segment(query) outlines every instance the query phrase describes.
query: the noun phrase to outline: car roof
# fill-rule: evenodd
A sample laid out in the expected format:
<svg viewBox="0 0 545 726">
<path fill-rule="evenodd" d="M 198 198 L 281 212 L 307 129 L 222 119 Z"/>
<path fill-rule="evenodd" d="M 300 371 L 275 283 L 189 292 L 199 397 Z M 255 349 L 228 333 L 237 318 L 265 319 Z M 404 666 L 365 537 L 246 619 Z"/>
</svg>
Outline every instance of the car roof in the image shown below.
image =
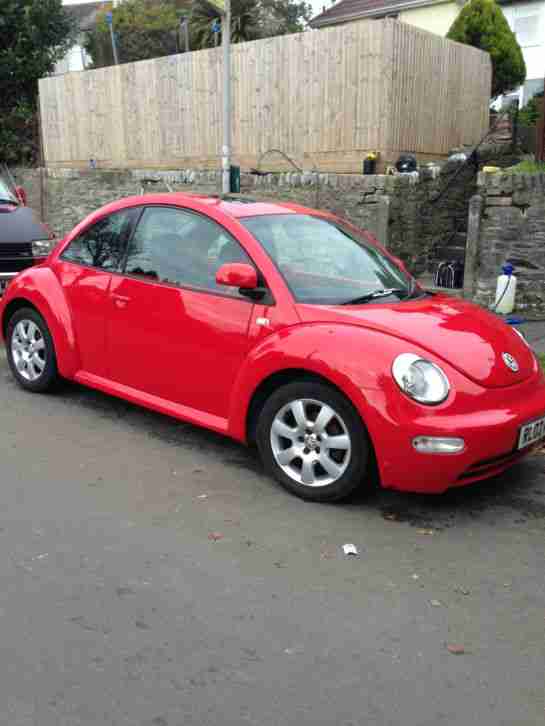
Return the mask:
<svg viewBox="0 0 545 726">
<path fill-rule="evenodd" d="M 212 207 L 229 216 L 237 219 L 256 216 L 288 214 L 324 214 L 311 209 L 287 202 L 274 202 L 260 201 L 249 198 L 230 195 L 223 196 L 204 195 L 193 193 L 170 192 L 172 193 L 147 194 L 139 197 L 139 204 L 162 203 L 173 203 L 181 206 L 192 201 Z"/>
</svg>

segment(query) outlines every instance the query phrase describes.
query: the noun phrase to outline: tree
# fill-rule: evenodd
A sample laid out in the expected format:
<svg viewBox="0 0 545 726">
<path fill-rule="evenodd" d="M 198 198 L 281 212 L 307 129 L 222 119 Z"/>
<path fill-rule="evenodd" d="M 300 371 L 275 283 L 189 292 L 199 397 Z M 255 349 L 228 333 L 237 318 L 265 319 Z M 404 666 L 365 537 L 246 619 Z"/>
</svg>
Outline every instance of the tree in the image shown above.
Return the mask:
<svg viewBox="0 0 545 726">
<path fill-rule="evenodd" d="M 523 126 L 536 126 L 540 116 L 540 107 L 538 101 L 544 97 L 544 93 L 541 92 L 534 95 L 522 109 L 519 113 L 518 120 L 519 124 Z"/>
<path fill-rule="evenodd" d="M 38 128 L 36 114 L 38 94 L 38 80 L 52 72 L 57 61 L 63 58 L 74 42 L 77 31 L 72 17 L 63 9 L 61 0 L 2 0 L 0 18 L 0 162 L 13 163 L 29 163 L 36 160 L 38 149 Z"/>
<path fill-rule="evenodd" d="M 259 9 L 255 0 L 231 0 L 231 12 L 232 16 L 231 31 L 231 41 L 234 43 L 256 39 L 260 37 L 260 16 Z M 189 23 L 191 38 L 191 44 L 193 48 L 205 48 L 214 46 L 214 33 L 212 29 L 215 20 L 219 19 L 218 14 L 205 0 L 193 0 Z M 220 36 L 217 41 L 220 42 Z"/>
<path fill-rule="evenodd" d="M 482 49 L 490 54 L 492 63 L 492 85 L 491 94 L 494 98 L 523 84 L 526 77 L 526 68 L 522 52 L 514 34 L 511 30 L 501 9 L 494 0 L 471 0 L 463 8 L 449 30 L 447 38 Z"/>
<path fill-rule="evenodd" d="M 63 9 L 61 0 L 2 0 L 2 8 L 0 12 L 0 101 L 3 109 L 10 109 L 17 103 L 28 103 L 35 108 L 38 92 L 37 80 L 51 73 L 57 61 L 63 58 L 74 42 L 77 30 L 71 16 Z"/>
<path fill-rule="evenodd" d="M 112 10 L 113 26 L 115 32 L 120 63 L 125 63 L 169 55 L 177 52 L 177 35 L 179 28 L 179 17 L 176 4 L 173 0 L 167 0 L 150 2 L 146 0 L 126 0 Z M 89 35 L 85 43 L 85 49 L 92 59 L 95 68 L 113 64 L 113 54 L 111 46 L 110 29 L 106 20 L 106 8 L 98 16 L 95 31 Z"/>
<path fill-rule="evenodd" d="M 312 14 L 312 7 L 303 0 L 299 2 L 292 0 L 231 0 L 232 22 L 232 39 L 233 43 L 303 31 Z M 214 43 L 214 35 L 212 27 L 219 14 L 204 0 L 193 0 L 190 18 L 190 28 L 192 40 L 192 47 L 199 48 L 213 47 Z"/>
<path fill-rule="evenodd" d="M 313 14 L 312 5 L 302 0 L 298 3 L 293 0 L 261 0 L 261 4 L 264 10 L 269 13 L 276 22 L 276 32 L 270 34 L 279 35 L 301 32 L 305 29 Z"/>
</svg>

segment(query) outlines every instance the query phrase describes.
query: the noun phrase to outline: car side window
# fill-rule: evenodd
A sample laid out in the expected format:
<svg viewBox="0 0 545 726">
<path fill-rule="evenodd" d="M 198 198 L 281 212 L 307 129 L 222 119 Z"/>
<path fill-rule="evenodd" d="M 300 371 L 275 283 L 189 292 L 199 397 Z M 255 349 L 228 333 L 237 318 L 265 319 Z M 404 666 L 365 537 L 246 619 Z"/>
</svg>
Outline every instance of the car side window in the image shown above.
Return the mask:
<svg viewBox="0 0 545 726">
<path fill-rule="evenodd" d="M 103 218 L 81 233 L 73 240 L 62 254 L 61 259 L 78 264 L 95 267 L 111 271 L 120 270 L 126 249 L 125 245 L 130 223 L 130 210 L 124 210 Z"/>
<path fill-rule="evenodd" d="M 126 274 L 150 278 L 159 282 L 217 292 L 238 297 L 238 289 L 216 285 L 215 276 L 220 266 L 228 262 L 241 262 L 253 264 L 250 258 L 235 239 L 219 225 L 199 214 L 169 207 L 149 207 L 144 210 L 129 246 L 125 268 Z"/>
</svg>

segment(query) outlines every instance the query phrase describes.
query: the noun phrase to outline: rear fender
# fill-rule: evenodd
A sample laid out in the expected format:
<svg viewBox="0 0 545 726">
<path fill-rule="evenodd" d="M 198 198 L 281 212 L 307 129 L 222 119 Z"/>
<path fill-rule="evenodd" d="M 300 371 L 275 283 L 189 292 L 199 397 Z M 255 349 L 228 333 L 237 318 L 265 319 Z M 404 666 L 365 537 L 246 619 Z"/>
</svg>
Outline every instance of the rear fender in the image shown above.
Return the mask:
<svg viewBox="0 0 545 726">
<path fill-rule="evenodd" d="M 26 301 L 36 308 L 46 322 L 54 342 L 59 372 L 63 377 L 72 378 L 80 366 L 80 362 L 72 319 L 61 285 L 52 270 L 48 267 L 36 267 L 28 269 L 16 277 L 9 286 L 2 300 L 1 308 L 2 322 L 2 331 L 6 326 L 12 309 L 15 303 L 20 308 L 20 303 Z"/>
</svg>

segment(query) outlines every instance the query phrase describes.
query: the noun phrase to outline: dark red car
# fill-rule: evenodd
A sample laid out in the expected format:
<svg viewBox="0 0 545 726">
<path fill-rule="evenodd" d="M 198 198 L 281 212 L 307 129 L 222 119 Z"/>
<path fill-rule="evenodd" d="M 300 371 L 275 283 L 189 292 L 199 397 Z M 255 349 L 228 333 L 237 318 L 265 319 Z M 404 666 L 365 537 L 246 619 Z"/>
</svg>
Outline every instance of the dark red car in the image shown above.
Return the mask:
<svg viewBox="0 0 545 726">
<path fill-rule="evenodd" d="M 500 319 L 467 301 L 424 292 L 396 259 L 383 250 L 370 235 L 329 214 L 292 205 L 165 194 L 124 199 L 96 211 L 73 230 L 44 263 L 23 272 L 9 285 L 0 307 L 9 364 L 17 381 L 29 391 L 46 391 L 61 376 L 249 443 L 256 442 L 266 467 L 286 488 L 305 498 L 326 501 L 342 498 L 368 479 L 375 460 L 382 486 L 420 492 L 440 492 L 495 474 L 529 452 L 545 436 L 545 377 L 525 340 Z"/>
<path fill-rule="evenodd" d="M 26 205 L 26 195 L 23 189 L 16 185 L 8 169 L 0 164 L 0 296 L 8 283 L 21 271 L 41 261 L 48 255 L 54 245 L 54 238 L 49 229 L 41 222 L 37 213 Z"/>
</svg>

